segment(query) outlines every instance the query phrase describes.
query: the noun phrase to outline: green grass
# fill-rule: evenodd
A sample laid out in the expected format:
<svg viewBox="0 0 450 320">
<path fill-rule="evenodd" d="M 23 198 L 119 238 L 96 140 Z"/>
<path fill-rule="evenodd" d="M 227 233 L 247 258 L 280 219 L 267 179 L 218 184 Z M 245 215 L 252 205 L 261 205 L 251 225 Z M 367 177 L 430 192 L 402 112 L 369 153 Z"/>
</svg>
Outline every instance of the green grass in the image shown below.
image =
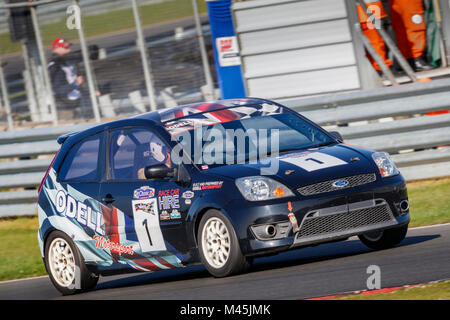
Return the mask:
<svg viewBox="0 0 450 320">
<path fill-rule="evenodd" d="M 360 294 L 356 295 L 351 295 L 337 298 L 331 300 L 450 300 L 450 281 L 445 281 L 439 282 L 416 287 L 404 288 L 392 292 L 371 294 L 367 295 Z"/>
<path fill-rule="evenodd" d="M 83 17 L 83 24 L 86 37 L 92 37 L 101 35 L 135 28 L 134 16 L 131 7 L 130 8 L 117 10 L 102 14 L 86 16 Z M 140 8 L 141 21 L 144 26 L 166 22 L 183 18 L 193 16 L 193 10 L 191 1 L 185 0 L 173 0 L 164 2 L 142 6 Z M 44 24 L 40 21 L 41 32 L 45 46 L 49 46 L 56 37 L 63 37 L 75 41 L 78 37 L 78 30 L 69 30 L 66 25 L 66 16 L 62 11 L 61 15 L 62 19 L 58 22 L 49 24 Z M 12 43 L 10 39 L 9 33 L 2 33 L 0 36 L 0 54 L 2 55 L 20 52 L 21 48 L 20 43 Z M 197 0 L 200 14 L 206 13 L 206 4 L 204 0 Z"/>
<path fill-rule="evenodd" d="M 41 275 L 45 274 L 45 270 L 40 253 L 37 237 L 38 221 L 37 217 L 20 217 L 13 219 L 4 219 L 0 221 L 0 281 Z"/>
<path fill-rule="evenodd" d="M 408 183 L 408 194 L 410 202 L 411 222 L 409 227 L 413 227 L 450 222 L 450 178 Z"/>
<path fill-rule="evenodd" d="M 18 218 L 0 220 L 0 281 L 35 276 L 44 275 L 45 271 L 40 254 L 37 241 L 38 217 L 20 217 Z M 411 219 L 410 227 L 437 224 L 450 222 L 450 203 L 449 199 L 450 189 L 450 178 L 433 180 L 419 182 L 409 183 L 408 188 L 411 210 Z"/>
</svg>

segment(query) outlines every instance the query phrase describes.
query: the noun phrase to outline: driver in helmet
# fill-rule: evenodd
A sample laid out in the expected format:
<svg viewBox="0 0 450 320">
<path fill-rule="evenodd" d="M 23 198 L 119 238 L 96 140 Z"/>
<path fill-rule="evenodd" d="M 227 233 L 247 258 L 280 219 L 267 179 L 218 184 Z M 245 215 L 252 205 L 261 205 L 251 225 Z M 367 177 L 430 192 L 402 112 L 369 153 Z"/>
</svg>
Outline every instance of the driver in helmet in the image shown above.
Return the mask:
<svg viewBox="0 0 450 320">
<path fill-rule="evenodd" d="M 146 166 L 154 165 L 159 164 L 163 164 L 170 168 L 171 166 L 170 153 L 167 147 L 158 139 L 154 139 L 149 143 L 145 145 L 145 150 L 143 154 L 145 166 L 138 170 L 138 179 L 146 179 L 144 171 Z"/>
</svg>

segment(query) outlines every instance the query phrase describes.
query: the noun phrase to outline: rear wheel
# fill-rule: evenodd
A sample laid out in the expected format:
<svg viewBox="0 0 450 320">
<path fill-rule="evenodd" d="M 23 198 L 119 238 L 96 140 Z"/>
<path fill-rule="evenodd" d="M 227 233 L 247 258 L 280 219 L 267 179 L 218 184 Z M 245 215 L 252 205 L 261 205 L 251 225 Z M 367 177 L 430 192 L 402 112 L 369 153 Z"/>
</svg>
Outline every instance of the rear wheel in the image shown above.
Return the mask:
<svg viewBox="0 0 450 320">
<path fill-rule="evenodd" d="M 224 277 L 244 272 L 251 266 L 251 259 L 244 256 L 241 251 L 236 234 L 233 227 L 227 218 L 219 210 L 210 210 L 202 217 L 197 235 L 200 257 L 202 262 L 208 271 L 215 277 Z"/>
<path fill-rule="evenodd" d="M 49 236 L 46 242 L 45 251 L 45 266 L 50 278 L 56 289 L 64 295 L 69 295 L 90 290 L 94 288 L 98 281 L 99 277 L 88 270 L 78 249 L 72 240 L 65 233 L 58 231 L 54 231 Z"/>
<path fill-rule="evenodd" d="M 368 247 L 372 249 L 378 250 L 387 249 L 393 247 L 403 241 L 407 233 L 408 225 L 405 225 L 400 227 L 379 231 L 372 232 L 360 235 L 359 234 L 359 239 Z"/>
</svg>

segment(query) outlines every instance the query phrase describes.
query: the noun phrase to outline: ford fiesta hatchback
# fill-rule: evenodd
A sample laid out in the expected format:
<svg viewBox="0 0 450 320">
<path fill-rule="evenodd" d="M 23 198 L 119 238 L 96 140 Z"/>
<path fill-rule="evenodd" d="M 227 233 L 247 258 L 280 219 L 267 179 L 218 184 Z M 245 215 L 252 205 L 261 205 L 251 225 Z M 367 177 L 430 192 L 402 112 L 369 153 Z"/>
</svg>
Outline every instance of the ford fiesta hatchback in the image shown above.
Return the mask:
<svg viewBox="0 0 450 320">
<path fill-rule="evenodd" d="M 155 271 L 202 263 L 213 276 L 222 277 L 246 271 L 255 257 L 332 241 L 344 240 L 356 234 L 369 248 L 380 249 L 392 247 L 404 239 L 410 219 L 406 183 L 387 153 L 376 152 L 345 144 L 338 133 L 330 133 L 299 114 L 275 102 L 258 99 L 241 99 L 195 104 L 152 112 L 126 119 L 98 125 L 87 130 L 62 136 L 58 140 L 61 147 L 48 170 L 39 189 L 38 210 L 40 224 L 38 238 L 46 269 L 55 287 L 65 295 L 92 289 L 100 276 L 132 271 Z"/>
</svg>

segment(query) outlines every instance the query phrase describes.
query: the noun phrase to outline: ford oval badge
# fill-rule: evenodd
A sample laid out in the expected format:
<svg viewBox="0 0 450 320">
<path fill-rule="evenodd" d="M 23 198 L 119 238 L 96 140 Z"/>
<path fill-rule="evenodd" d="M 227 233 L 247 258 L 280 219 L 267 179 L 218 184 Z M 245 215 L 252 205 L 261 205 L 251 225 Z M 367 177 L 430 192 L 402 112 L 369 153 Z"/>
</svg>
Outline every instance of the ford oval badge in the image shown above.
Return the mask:
<svg viewBox="0 0 450 320">
<path fill-rule="evenodd" d="M 333 187 L 340 188 L 346 187 L 349 183 L 347 180 L 337 180 L 339 181 L 335 181 L 332 185 Z"/>
</svg>

